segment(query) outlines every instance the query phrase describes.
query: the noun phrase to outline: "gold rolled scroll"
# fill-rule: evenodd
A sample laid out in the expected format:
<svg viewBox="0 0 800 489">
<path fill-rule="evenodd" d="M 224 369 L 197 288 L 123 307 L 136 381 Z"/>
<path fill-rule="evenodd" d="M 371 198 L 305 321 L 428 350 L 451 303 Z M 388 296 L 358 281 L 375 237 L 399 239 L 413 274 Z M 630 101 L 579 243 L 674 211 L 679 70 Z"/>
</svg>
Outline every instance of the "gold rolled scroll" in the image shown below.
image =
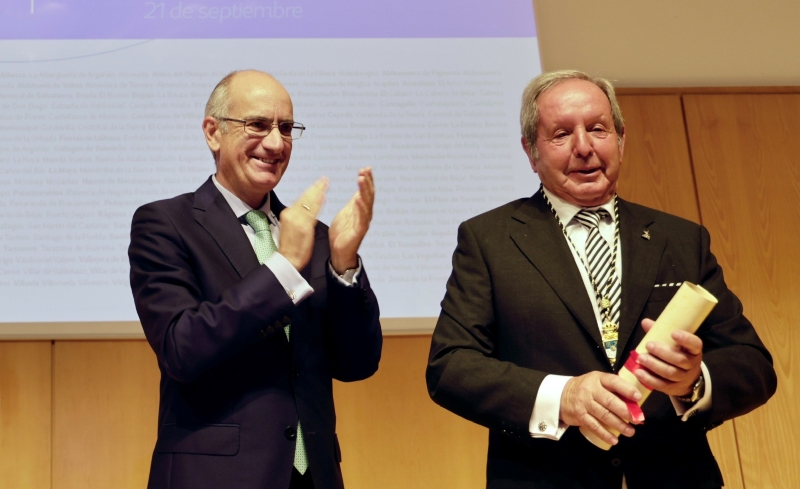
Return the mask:
<svg viewBox="0 0 800 489">
<path fill-rule="evenodd" d="M 675 342 L 671 337 L 672 332 L 680 330 L 694 333 L 719 301 L 702 287 L 688 282 L 684 282 L 656 321 L 653 327 L 644 337 L 631 355 L 635 358 L 638 354 L 647 353 L 646 346 L 648 342 L 655 341 L 664 343 L 670 346 L 676 346 Z M 634 374 L 624 365 L 617 375 L 637 387 L 642 396 L 638 406 L 643 404 L 652 391 L 640 383 Z M 607 450 L 612 446 L 581 425 L 580 432 L 592 443 L 603 450 Z M 641 414 L 636 402 L 626 400 L 634 418 Z M 614 429 L 604 425 L 604 428 L 616 436 L 620 433 Z"/>
</svg>

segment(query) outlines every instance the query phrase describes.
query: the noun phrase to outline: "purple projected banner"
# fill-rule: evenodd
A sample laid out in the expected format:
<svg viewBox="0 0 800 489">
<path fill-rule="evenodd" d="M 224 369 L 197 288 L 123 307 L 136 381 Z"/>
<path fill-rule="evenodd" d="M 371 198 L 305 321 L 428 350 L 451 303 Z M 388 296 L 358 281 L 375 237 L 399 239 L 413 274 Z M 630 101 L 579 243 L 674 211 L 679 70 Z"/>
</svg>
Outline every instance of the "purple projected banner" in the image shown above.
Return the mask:
<svg viewBox="0 0 800 489">
<path fill-rule="evenodd" d="M 334 1 L 330 0 L 265 0 L 247 1 L 225 0 L 165 0 L 161 1 L 117 0 L 3 0 L 0 10 L 0 40 L 113 39 L 322 38 L 503 38 L 536 36 L 532 0 L 502 0 L 494 2 L 483 0 L 402 0 L 390 2 L 371 0 Z"/>
</svg>

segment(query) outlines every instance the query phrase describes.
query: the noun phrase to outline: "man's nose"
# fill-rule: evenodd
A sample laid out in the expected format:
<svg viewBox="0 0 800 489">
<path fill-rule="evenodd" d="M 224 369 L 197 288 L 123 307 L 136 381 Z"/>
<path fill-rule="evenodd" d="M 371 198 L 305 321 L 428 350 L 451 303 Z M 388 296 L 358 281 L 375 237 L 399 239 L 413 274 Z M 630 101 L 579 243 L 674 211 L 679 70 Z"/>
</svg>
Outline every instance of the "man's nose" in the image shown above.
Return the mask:
<svg viewBox="0 0 800 489">
<path fill-rule="evenodd" d="M 273 151 L 282 151 L 285 141 L 281 135 L 277 125 L 273 125 L 270 131 L 267 135 L 263 137 L 261 143 L 264 147 Z"/>
<path fill-rule="evenodd" d="M 576 157 L 584 158 L 592 154 L 593 151 L 592 142 L 587 131 L 583 129 L 579 129 L 573 133 L 573 152 Z"/>
</svg>

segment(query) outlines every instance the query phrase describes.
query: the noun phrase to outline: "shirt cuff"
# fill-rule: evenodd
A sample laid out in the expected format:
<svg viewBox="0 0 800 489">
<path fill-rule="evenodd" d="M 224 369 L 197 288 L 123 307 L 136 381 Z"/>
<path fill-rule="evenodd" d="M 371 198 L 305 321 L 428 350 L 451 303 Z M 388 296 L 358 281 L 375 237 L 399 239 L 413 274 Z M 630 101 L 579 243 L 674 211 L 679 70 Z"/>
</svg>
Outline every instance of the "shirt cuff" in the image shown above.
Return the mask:
<svg viewBox="0 0 800 489">
<path fill-rule="evenodd" d="M 308 297 L 313 294 L 314 290 L 306 281 L 290 262 L 278 252 L 274 252 L 264 263 L 273 273 L 281 284 L 292 301 L 296 305 Z"/>
<path fill-rule="evenodd" d="M 554 375 L 549 375 L 545 377 L 540 385 L 537 395 L 529 425 L 529 432 L 533 438 L 544 438 L 554 440 L 559 440 L 566 430 L 568 425 L 559 419 L 561 396 L 566 384 L 572 377 L 568 376 Z"/>
<path fill-rule="evenodd" d="M 339 275 L 332 266 L 329 259 L 328 266 L 331 273 L 341 284 L 345 286 L 352 287 L 358 284 L 358 279 L 360 275 L 362 268 L 362 264 L 361 259 L 362 258 L 358 257 L 358 264 L 357 268 L 353 269 L 348 269 L 344 275 Z"/>
<path fill-rule="evenodd" d="M 711 398 L 712 388 L 711 376 L 705 364 L 701 362 L 701 368 L 704 379 L 704 395 L 698 401 L 693 404 L 683 402 L 670 395 L 670 398 L 676 413 L 684 422 L 699 412 L 705 412 L 710 410 L 712 406 Z"/>
</svg>

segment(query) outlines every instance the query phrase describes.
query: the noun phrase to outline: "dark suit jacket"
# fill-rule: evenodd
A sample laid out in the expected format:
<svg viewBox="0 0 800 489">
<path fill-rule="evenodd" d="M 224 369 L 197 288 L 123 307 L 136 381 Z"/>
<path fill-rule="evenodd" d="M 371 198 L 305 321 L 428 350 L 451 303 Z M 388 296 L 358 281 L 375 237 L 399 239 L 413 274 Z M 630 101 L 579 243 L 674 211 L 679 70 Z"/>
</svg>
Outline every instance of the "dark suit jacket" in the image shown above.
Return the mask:
<svg viewBox="0 0 800 489">
<path fill-rule="evenodd" d="M 777 388 L 771 357 L 742 311 L 741 303 L 725 285 L 721 270 L 709 248 L 709 236 L 705 228 L 680 218 L 620 200 L 619 211 L 623 265 L 621 318 L 617 369 L 645 335 L 639 324 L 643 318 L 656 319 L 678 288 L 653 286 L 688 281 L 703 286 L 720 300 L 698 332 L 704 343 L 704 360 L 712 379 L 712 410 L 682 423 L 666 395 L 655 391 L 643 406 L 646 419 L 633 438 L 624 438 L 607 453 L 587 442 L 575 427 L 570 427 L 560 441 L 530 438 L 529 423 L 540 383 L 548 373 L 575 376 L 592 371 L 614 372 L 606 359 L 592 305 L 567 241 L 539 192 L 531 198 L 516 201 L 462 223 L 441 313 L 434 333 L 426 377 L 431 398 L 443 407 L 490 429 L 487 480 L 490 488 L 620 488 L 623 470 L 630 489 L 721 487 L 721 474 L 706 441 L 706 431 L 727 419 L 744 414 L 765 402 Z M 642 237 L 644 229 L 649 230 L 650 240 Z"/>
<path fill-rule="evenodd" d="M 318 223 L 312 260 L 301 273 L 316 292 L 296 307 L 271 271 L 258 263 L 255 252 L 231 208 L 210 179 L 195 192 L 140 207 L 133 218 L 129 252 L 133 298 L 147 338 L 156 355 L 161 372 L 158 438 L 152 459 L 149 489 L 288 488 L 293 463 L 298 416 L 302 423 L 311 471 L 316 489 L 343 487 L 339 463 L 341 459 L 335 428 L 332 380 L 351 381 L 367 378 L 378 368 L 382 342 L 377 301 L 363 269 L 356 288 L 342 287 L 328 271 L 329 249 L 327 227 Z M 285 207 L 272 195 L 272 210 L 277 216 Z M 291 342 L 287 341 L 283 327 L 291 323 Z"/>
</svg>

